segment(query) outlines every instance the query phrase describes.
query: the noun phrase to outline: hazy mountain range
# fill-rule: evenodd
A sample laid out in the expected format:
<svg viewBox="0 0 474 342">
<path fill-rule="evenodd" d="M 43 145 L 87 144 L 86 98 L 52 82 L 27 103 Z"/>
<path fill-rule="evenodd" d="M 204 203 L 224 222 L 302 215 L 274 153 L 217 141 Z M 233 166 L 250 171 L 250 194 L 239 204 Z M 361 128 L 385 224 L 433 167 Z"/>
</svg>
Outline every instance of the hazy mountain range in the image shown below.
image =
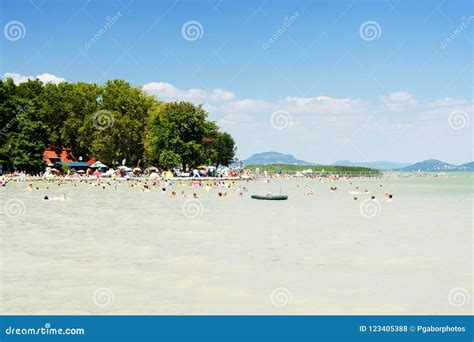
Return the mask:
<svg viewBox="0 0 474 342">
<path fill-rule="evenodd" d="M 474 162 L 472 162 L 460 165 L 455 165 L 432 159 L 430 159 L 413 164 L 409 163 L 384 161 L 362 162 L 354 162 L 347 160 L 338 161 L 330 165 L 339 166 L 354 166 L 367 167 L 382 170 L 416 171 L 435 172 L 460 171 L 474 171 Z M 255 154 L 241 162 L 245 166 L 252 165 L 284 164 L 289 165 L 320 165 L 320 164 L 297 159 L 292 154 L 284 154 L 273 151 Z"/>
<path fill-rule="evenodd" d="M 318 165 L 318 164 L 301 160 L 296 159 L 293 155 L 289 154 L 283 154 L 278 152 L 270 151 L 271 152 L 266 152 L 255 154 L 245 160 L 241 160 L 244 166 L 251 165 L 263 165 L 276 164 L 297 165 Z"/>
</svg>

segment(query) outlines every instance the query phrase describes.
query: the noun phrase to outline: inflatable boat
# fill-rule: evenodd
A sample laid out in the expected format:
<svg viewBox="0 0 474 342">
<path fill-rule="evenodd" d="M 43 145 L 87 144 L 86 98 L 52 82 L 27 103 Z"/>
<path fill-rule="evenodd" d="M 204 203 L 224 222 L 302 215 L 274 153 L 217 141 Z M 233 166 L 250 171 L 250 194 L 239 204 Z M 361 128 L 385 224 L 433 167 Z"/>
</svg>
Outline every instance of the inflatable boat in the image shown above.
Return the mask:
<svg viewBox="0 0 474 342">
<path fill-rule="evenodd" d="M 251 197 L 252 199 L 263 200 L 287 200 L 288 198 L 288 196 L 286 195 L 252 195 Z"/>
</svg>

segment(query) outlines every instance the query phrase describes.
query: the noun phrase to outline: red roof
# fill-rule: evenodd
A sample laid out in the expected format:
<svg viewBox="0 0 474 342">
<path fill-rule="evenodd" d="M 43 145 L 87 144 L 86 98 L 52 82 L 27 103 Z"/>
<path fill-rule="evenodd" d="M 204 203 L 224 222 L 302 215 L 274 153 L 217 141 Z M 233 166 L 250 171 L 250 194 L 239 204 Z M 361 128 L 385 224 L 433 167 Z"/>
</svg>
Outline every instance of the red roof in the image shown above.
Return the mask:
<svg viewBox="0 0 474 342">
<path fill-rule="evenodd" d="M 77 161 L 77 160 L 71 152 L 70 149 L 67 149 L 63 148 L 60 156 L 61 162 L 73 162 Z"/>
<path fill-rule="evenodd" d="M 58 158 L 58 157 L 55 151 L 51 150 L 45 150 L 43 154 L 43 157 L 46 158 Z"/>
<path fill-rule="evenodd" d="M 46 164 L 53 164 L 56 162 L 73 162 L 77 161 L 77 160 L 71 152 L 72 151 L 68 148 L 56 148 L 50 147 L 43 152 L 43 158 Z M 60 155 L 58 157 L 58 155 L 59 150 L 60 151 Z"/>
<path fill-rule="evenodd" d="M 95 157 L 92 157 L 88 162 L 87 160 L 87 164 L 90 165 L 91 165 L 98 161 L 99 160 Z"/>
</svg>

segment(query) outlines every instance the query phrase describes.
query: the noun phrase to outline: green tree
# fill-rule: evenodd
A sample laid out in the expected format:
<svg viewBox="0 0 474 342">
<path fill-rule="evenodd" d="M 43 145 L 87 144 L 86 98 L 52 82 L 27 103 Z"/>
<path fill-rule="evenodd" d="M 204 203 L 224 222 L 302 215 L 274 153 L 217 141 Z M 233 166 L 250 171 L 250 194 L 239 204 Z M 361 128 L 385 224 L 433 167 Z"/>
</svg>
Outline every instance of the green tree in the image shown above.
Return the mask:
<svg viewBox="0 0 474 342">
<path fill-rule="evenodd" d="M 63 82 L 58 85 L 52 84 L 45 84 L 41 98 L 42 104 L 42 114 L 45 121 L 48 125 L 51 133 L 50 140 L 50 144 L 60 147 L 61 146 L 69 147 L 76 156 L 89 156 L 91 153 L 92 137 L 95 130 L 92 126 L 87 124 L 92 119 L 92 115 L 98 110 L 99 103 L 98 103 L 102 90 L 98 85 L 85 83 L 71 83 Z"/>
<path fill-rule="evenodd" d="M 38 80 L 30 80 L 15 87 L 14 95 L 10 93 L 9 99 L 14 105 L 7 110 L 16 109 L 7 115 L 11 118 L 8 124 L 9 129 L 6 132 L 6 138 L 1 152 L 7 156 L 7 163 L 14 168 L 29 171 L 38 171 L 43 165 L 43 161 L 42 154 L 50 139 L 50 131 L 41 114 L 42 103 L 40 99 L 43 89 L 43 84 Z M 10 80 L 7 80 L 7 86 L 12 90 Z"/>
<path fill-rule="evenodd" d="M 169 156 L 179 156 L 181 166 L 184 170 L 189 166 L 197 165 L 206 160 L 203 147 L 206 138 L 214 134 L 217 127 L 214 122 L 207 121 L 207 112 L 203 109 L 202 105 L 195 105 L 189 102 L 172 102 L 163 104 L 160 108 L 158 113 L 153 116 L 149 124 L 147 137 L 149 138 L 149 154 L 152 159 L 158 159 L 161 164 L 168 164 L 170 159 Z"/>
<path fill-rule="evenodd" d="M 235 156 L 236 149 L 235 142 L 231 135 L 226 132 L 219 132 L 216 141 L 214 142 L 216 154 L 214 161 L 217 168 L 220 165 L 229 166 L 227 165 L 231 164 Z"/>
<path fill-rule="evenodd" d="M 100 158 L 109 163 L 116 162 L 124 158 L 133 165 L 137 164 L 139 160 L 143 158 L 145 148 L 144 139 L 144 134 L 149 113 L 156 106 L 156 100 L 146 94 L 138 88 L 131 87 L 129 83 L 121 80 L 113 80 L 106 83 L 103 88 L 102 95 L 99 107 L 102 111 L 102 115 L 108 116 L 108 123 L 105 128 L 100 126 L 100 120 L 97 126 L 97 115 L 100 118 L 101 113 L 94 113 L 88 124 L 92 124 L 96 129 L 93 134 L 92 151 L 97 154 Z"/>
<path fill-rule="evenodd" d="M 36 106 L 32 105 L 25 110 L 24 114 L 18 116 L 18 124 L 14 132 L 12 132 L 8 135 L 8 139 L 6 143 L 10 162 L 14 168 L 29 171 L 37 171 L 44 165 L 42 154 L 48 144 L 49 137 L 48 133 L 49 133 L 48 127 L 42 121 L 38 119 L 38 111 Z"/>
<path fill-rule="evenodd" d="M 0 80 L 0 164 L 10 164 L 9 149 L 9 145 L 7 145 L 8 137 L 15 129 L 17 126 L 17 116 L 22 114 L 22 109 L 20 104 L 16 95 L 16 86 L 12 79 Z"/>
<path fill-rule="evenodd" d="M 235 152 L 235 144 L 228 133 L 220 133 L 215 122 L 208 120 L 208 115 L 202 106 L 186 102 L 163 103 L 139 89 L 122 80 L 111 80 L 102 86 L 82 82 L 76 83 L 44 84 L 38 80 L 32 80 L 16 85 L 11 78 L 0 82 L 0 163 L 25 170 L 36 171 L 44 167 L 42 155 L 46 147 L 68 147 L 76 157 L 82 156 L 86 158 L 95 156 L 111 166 L 125 158 L 131 165 L 137 165 L 141 159 L 149 163 L 160 163 L 169 168 L 180 164 L 184 168 L 204 163 L 228 164 Z"/>
</svg>

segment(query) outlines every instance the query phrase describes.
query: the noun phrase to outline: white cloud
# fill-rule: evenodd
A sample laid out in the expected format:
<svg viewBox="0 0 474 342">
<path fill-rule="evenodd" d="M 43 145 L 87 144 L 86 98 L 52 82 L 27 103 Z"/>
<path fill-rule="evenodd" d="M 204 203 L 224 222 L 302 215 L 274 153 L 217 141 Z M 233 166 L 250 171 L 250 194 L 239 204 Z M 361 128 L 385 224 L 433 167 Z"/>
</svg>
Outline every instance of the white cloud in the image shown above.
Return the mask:
<svg viewBox="0 0 474 342">
<path fill-rule="evenodd" d="M 246 125 L 251 124 L 255 124 L 256 122 L 254 117 L 244 114 L 227 114 L 226 116 L 218 120 L 218 124 L 222 126 L 230 126 L 242 124 Z"/>
<path fill-rule="evenodd" d="M 416 106 L 418 102 L 413 95 L 407 92 L 403 91 L 396 92 L 392 92 L 386 96 L 381 97 L 382 102 L 391 110 L 395 112 L 402 112 L 412 108 Z"/>
<path fill-rule="evenodd" d="M 334 98 L 326 96 L 310 97 L 287 97 L 280 100 L 272 101 L 268 101 L 252 98 L 248 98 L 235 100 L 235 95 L 233 92 L 219 88 L 209 91 L 197 88 L 184 89 L 180 89 L 169 83 L 163 82 L 153 82 L 143 85 L 143 90 L 161 100 L 168 101 L 182 100 L 204 102 L 204 106 L 209 112 L 226 114 L 233 113 L 267 113 L 279 109 L 290 111 L 292 113 L 320 113 L 324 114 L 357 113 L 362 112 L 367 108 L 368 102 L 360 99 Z"/>
<path fill-rule="evenodd" d="M 151 82 L 143 85 L 143 90 L 147 92 L 148 94 L 156 96 L 158 99 L 168 101 L 182 100 L 191 101 L 227 101 L 231 100 L 236 96 L 232 92 L 217 88 L 210 91 L 196 88 L 186 89 L 180 89 L 169 83 L 163 82 Z"/>
<path fill-rule="evenodd" d="M 317 97 L 286 97 L 280 102 L 280 106 L 293 113 L 330 114 L 353 113 L 358 113 L 364 111 L 367 107 L 368 103 L 366 101 L 359 99 L 335 98 L 324 96 L 319 96 Z"/>
<path fill-rule="evenodd" d="M 465 105 L 469 102 L 463 99 L 456 99 L 448 97 L 440 99 L 437 99 L 433 101 L 428 104 L 430 107 L 436 107 L 455 106 L 461 106 Z"/>
<path fill-rule="evenodd" d="M 15 84 L 18 84 L 26 82 L 31 79 L 31 80 L 38 79 L 44 83 L 51 83 L 56 84 L 67 81 L 64 78 L 53 75 L 48 73 L 44 73 L 36 76 L 28 76 L 16 73 L 5 73 L 3 77 L 4 79 L 11 78 L 12 78 Z"/>
<path fill-rule="evenodd" d="M 264 112 L 269 110 L 273 108 L 275 104 L 265 101 L 257 100 L 249 98 L 241 100 L 228 102 L 221 105 L 217 110 L 225 113 L 251 112 Z"/>
<path fill-rule="evenodd" d="M 278 109 L 288 111 L 293 114 L 309 113 L 314 114 L 326 114 L 357 113 L 362 112 L 367 108 L 368 102 L 358 99 L 341 99 L 324 96 L 310 98 L 298 97 L 287 97 L 281 100 L 273 101 L 273 102 L 249 98 L 234 101 L 224 102 L 220 106 L 212 108 L 213 112 L 230 113 L 267 113 Z"/>
<path fill-rule="evenodd" d="M 235 94 L 232 92 L 217 88 L 213 90 L 211 95 L 211 99 L 217 101 L 229 101 L 235 98 Z"/>
</svg>

